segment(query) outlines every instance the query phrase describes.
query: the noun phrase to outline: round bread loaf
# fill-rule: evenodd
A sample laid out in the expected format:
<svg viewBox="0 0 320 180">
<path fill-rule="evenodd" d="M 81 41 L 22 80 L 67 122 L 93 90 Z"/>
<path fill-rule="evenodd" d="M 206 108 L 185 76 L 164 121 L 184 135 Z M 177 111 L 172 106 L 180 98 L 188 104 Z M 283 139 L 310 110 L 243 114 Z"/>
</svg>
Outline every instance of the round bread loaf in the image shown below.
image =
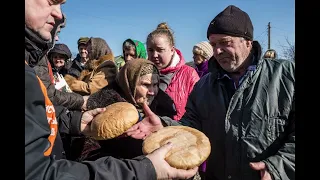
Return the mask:
<svg viewBox="0 0 320 180">
<path fill-rule="evenodd" d="M 147 137 L 143 142 L 143 153 L 148 154 L 160 147 L 170 142 L 174 145 L 166 155 L 165 159 L 169 165 L 178 169 L 190 169 L 198 166 L 202 164 L 209 156 L 211 151 L 211 147 L 210 142 L 206 135 L 196 129 L 190 127 L 184 126 L 167 126 L 152 134 Z"/>
<path fill-rule="evenodd" d="M 91 127 L 92 137 L 97 140 L 105 140 L 114 138 L 121 135 L 138 121 L 139 117 L 138 112 L 134 105 L 131 104 L 126 102 L 117 102 L 106 107 L 106 110 L 102 113 L 96 116 L 92 122 Z"/>
</svg>

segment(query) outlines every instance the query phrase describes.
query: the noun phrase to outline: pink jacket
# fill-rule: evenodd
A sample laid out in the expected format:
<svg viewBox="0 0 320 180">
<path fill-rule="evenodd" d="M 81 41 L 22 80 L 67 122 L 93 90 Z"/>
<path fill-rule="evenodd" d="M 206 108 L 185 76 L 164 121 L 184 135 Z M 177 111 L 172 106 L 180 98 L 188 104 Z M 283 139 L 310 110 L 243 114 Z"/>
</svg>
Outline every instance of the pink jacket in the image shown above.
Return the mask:
<svg viewBox="0 0 320 180">
<path fill-rule="evenodd" d="M 172 78 L 170 83 L 165 92 L 172 98 L 176 107 L 177 113 L 178 114 L 174 116 L 174 120 L 180 120 L 185 112 L 185 108 L 189 94 L 190 94 L 195 84 L 199 79 L 199 77 L 195 69 L 185 64 L 185 61 L 180 50 L 176 49 L 176 51 L 180 59 L 179 63 L 174 67 L 168 67 L 159 71 L 161 72 L 159 73 L 164 74 L 171 73 L 177 71 L 173 78 Z"/>
</svg>

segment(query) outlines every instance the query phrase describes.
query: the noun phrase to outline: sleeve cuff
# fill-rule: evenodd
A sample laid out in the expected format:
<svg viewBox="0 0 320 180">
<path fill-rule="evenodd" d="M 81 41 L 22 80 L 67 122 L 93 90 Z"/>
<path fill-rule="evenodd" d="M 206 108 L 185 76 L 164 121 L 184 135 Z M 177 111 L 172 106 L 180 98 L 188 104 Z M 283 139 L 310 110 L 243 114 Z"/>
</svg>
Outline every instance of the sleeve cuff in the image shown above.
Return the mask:
<svg viewBox="0 0 320 180">
<path fill-rule="evenodd" d="M 81 120 L 83 113 L 79 111 L 75 111 L 73 115 L 72 116 L 70 124 L 71 125 L 70 128 L 70 134 L 75 135 L 81 135 Z"/>
<path fill-rule="evenodd" d="M 146 155 L 143 155 L 133 158 L 133 160 L 137 160 L 141 162 L 145 165 L 146 166 L 144 166 L 147 170 L 143 172 L 147 172 L 147 174 L 143 174 L 137 173 L 137 179 L 145 179 L 147 177 L 151 177 L 148 179 L 157 179 L 157 176 L 156 171 L 150 159 L 145 156 Z M 139 175 L 141 175 L 144 177 L 139 177 Z"/>
</svg>

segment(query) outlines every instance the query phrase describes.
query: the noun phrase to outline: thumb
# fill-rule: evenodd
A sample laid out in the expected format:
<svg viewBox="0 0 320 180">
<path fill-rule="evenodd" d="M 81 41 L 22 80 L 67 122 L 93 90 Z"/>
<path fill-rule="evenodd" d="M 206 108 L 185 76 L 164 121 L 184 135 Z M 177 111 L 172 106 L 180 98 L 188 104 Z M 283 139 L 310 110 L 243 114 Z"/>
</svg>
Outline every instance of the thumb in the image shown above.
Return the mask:
<svg viewBox="0 0 320 180">
<path fill-rule="evenodd" d="M 143 110 L 146 116 L 149 116 L 147 117 L 155 115 L 151 110 L 147 104 L 148 103 L 143 103 Z"/>
<path fill-rule="evenodd" d="M 106 108 L 98 108 L 91 110 L 89 114 L 93 116 L 97 116 L 96 115 L 101 113 L 102 112 L 106 110 Z"/>
<path fill-rule="evenodd" d="M 165 157 L 165 156 L 172 147 L 173 146 L 171 142 L 168 142 L 168 143 L 155 150 L 154 153 L 158 153 L 156 154 L 161 157 Z"/>
<path fill-rule="evenodd" d="M 264 162 L 253 162 L 255 163 L 250 163 L 250 167 L 254 170 L 262 170 L 266 168 L 266 166 Z"/>
</svg>

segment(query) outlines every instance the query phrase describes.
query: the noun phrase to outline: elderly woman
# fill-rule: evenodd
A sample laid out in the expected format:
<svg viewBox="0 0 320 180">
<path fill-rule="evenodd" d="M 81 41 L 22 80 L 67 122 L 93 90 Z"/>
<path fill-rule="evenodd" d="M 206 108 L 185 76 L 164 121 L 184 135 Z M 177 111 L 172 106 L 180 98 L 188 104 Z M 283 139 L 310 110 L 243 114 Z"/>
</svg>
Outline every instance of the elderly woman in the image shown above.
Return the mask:
<svg viewBox="0 0 320 180">
<path fill-rule="evenodd" d="M 150 61 L 143 59 L 135 59 L 127 62 L 120 71 L 115 82 L 107 86 L 101 90 L 89 96 L 87 104 L 87 109 L 92 109 L 100 107 L 105 107 L 116 102 L 128 102 L 134 105 L 137 109 L 142 120 L 144 116 L 144 113 L 142 107 L 143 103 L 147 103 L 151 110 L 160 116 L 167 116 L 172 118 L 177 113 L 173 108 L 173 102 L 168 95 L 159 89 L 159 72 L 156 66 Z M 73 158 L 79 161 L 88 160 L 93 160 L 106 155 L 121 158 L 133 158 L 142 154 L 142 140 L 134 139 L 130 137 L 119 137 L 114 139 L 97 141 L 87 137 L 84 139 L 78 139 L 77 145 L 73 148 L 75 153 Z"/>
<path fill-rule="evenodd" d="M 146 59 L 147 57 L 147 53 L 144 44 L 137 40 L 130 39 L 126 39 L 123 43 L 122 47 L 123 53 L 124 54 L 117 57 L 116 58 L 116 63 L 119 69 L 121 69 L 127 61 L 128 61 L 139 58 Z"/>
<path fill-rule="evenodd" d="M 70 50 L 66 44 L 62 44 L 62 43 L 60 44 L 55 44 L 55 45 L 51 51 L 49 51 L 48 56 L 51 67 L 54 74 L 57 73 L 64 75 L 67 74 L 68 67 L 67 66 L 67 62 L 71 57 L 72 55 Z"/>
<path fill-rule="evenodd" d="M 55 88 L 61 91 L 70 92 L 72 92 L 68 85 L 66 83 L 63 78 L 63 76 L 67 74 L 68 69 L 68 65 L 67 64 L 69 61 L 72 55 L 70 50 L 67 45 L 63 44 L 55 44 L 53 48 L 48 54 L 49 62 L 48 67 L 52 67 L 48 69 L 52 83 L 55 84 Z"/>
<path fill-rule="evenodd" d="M 114 57 L 112 51 L 105 40 L 101 38 L 90 38 L 87 44 L 87 47 L 89 59 L 86 63 L 80 75 L 77 79 L 73 76 L 66 74 L 65 78 L 72 91 L 78 93 L 82 95 L 89 95 L 94 93 L 106 86 L 114 81 L 118 71 L 116 64 L 114 62 Z"/>
<path fill-rule="evenodd" d="M 146 51 L 144 44 L 137 40 L 128 39 L 123 42 L 123 54 L 125 62 L 127 62 L 134 59 L 139 58 L 145 59 L 147 58 Z"/>
</svg>

